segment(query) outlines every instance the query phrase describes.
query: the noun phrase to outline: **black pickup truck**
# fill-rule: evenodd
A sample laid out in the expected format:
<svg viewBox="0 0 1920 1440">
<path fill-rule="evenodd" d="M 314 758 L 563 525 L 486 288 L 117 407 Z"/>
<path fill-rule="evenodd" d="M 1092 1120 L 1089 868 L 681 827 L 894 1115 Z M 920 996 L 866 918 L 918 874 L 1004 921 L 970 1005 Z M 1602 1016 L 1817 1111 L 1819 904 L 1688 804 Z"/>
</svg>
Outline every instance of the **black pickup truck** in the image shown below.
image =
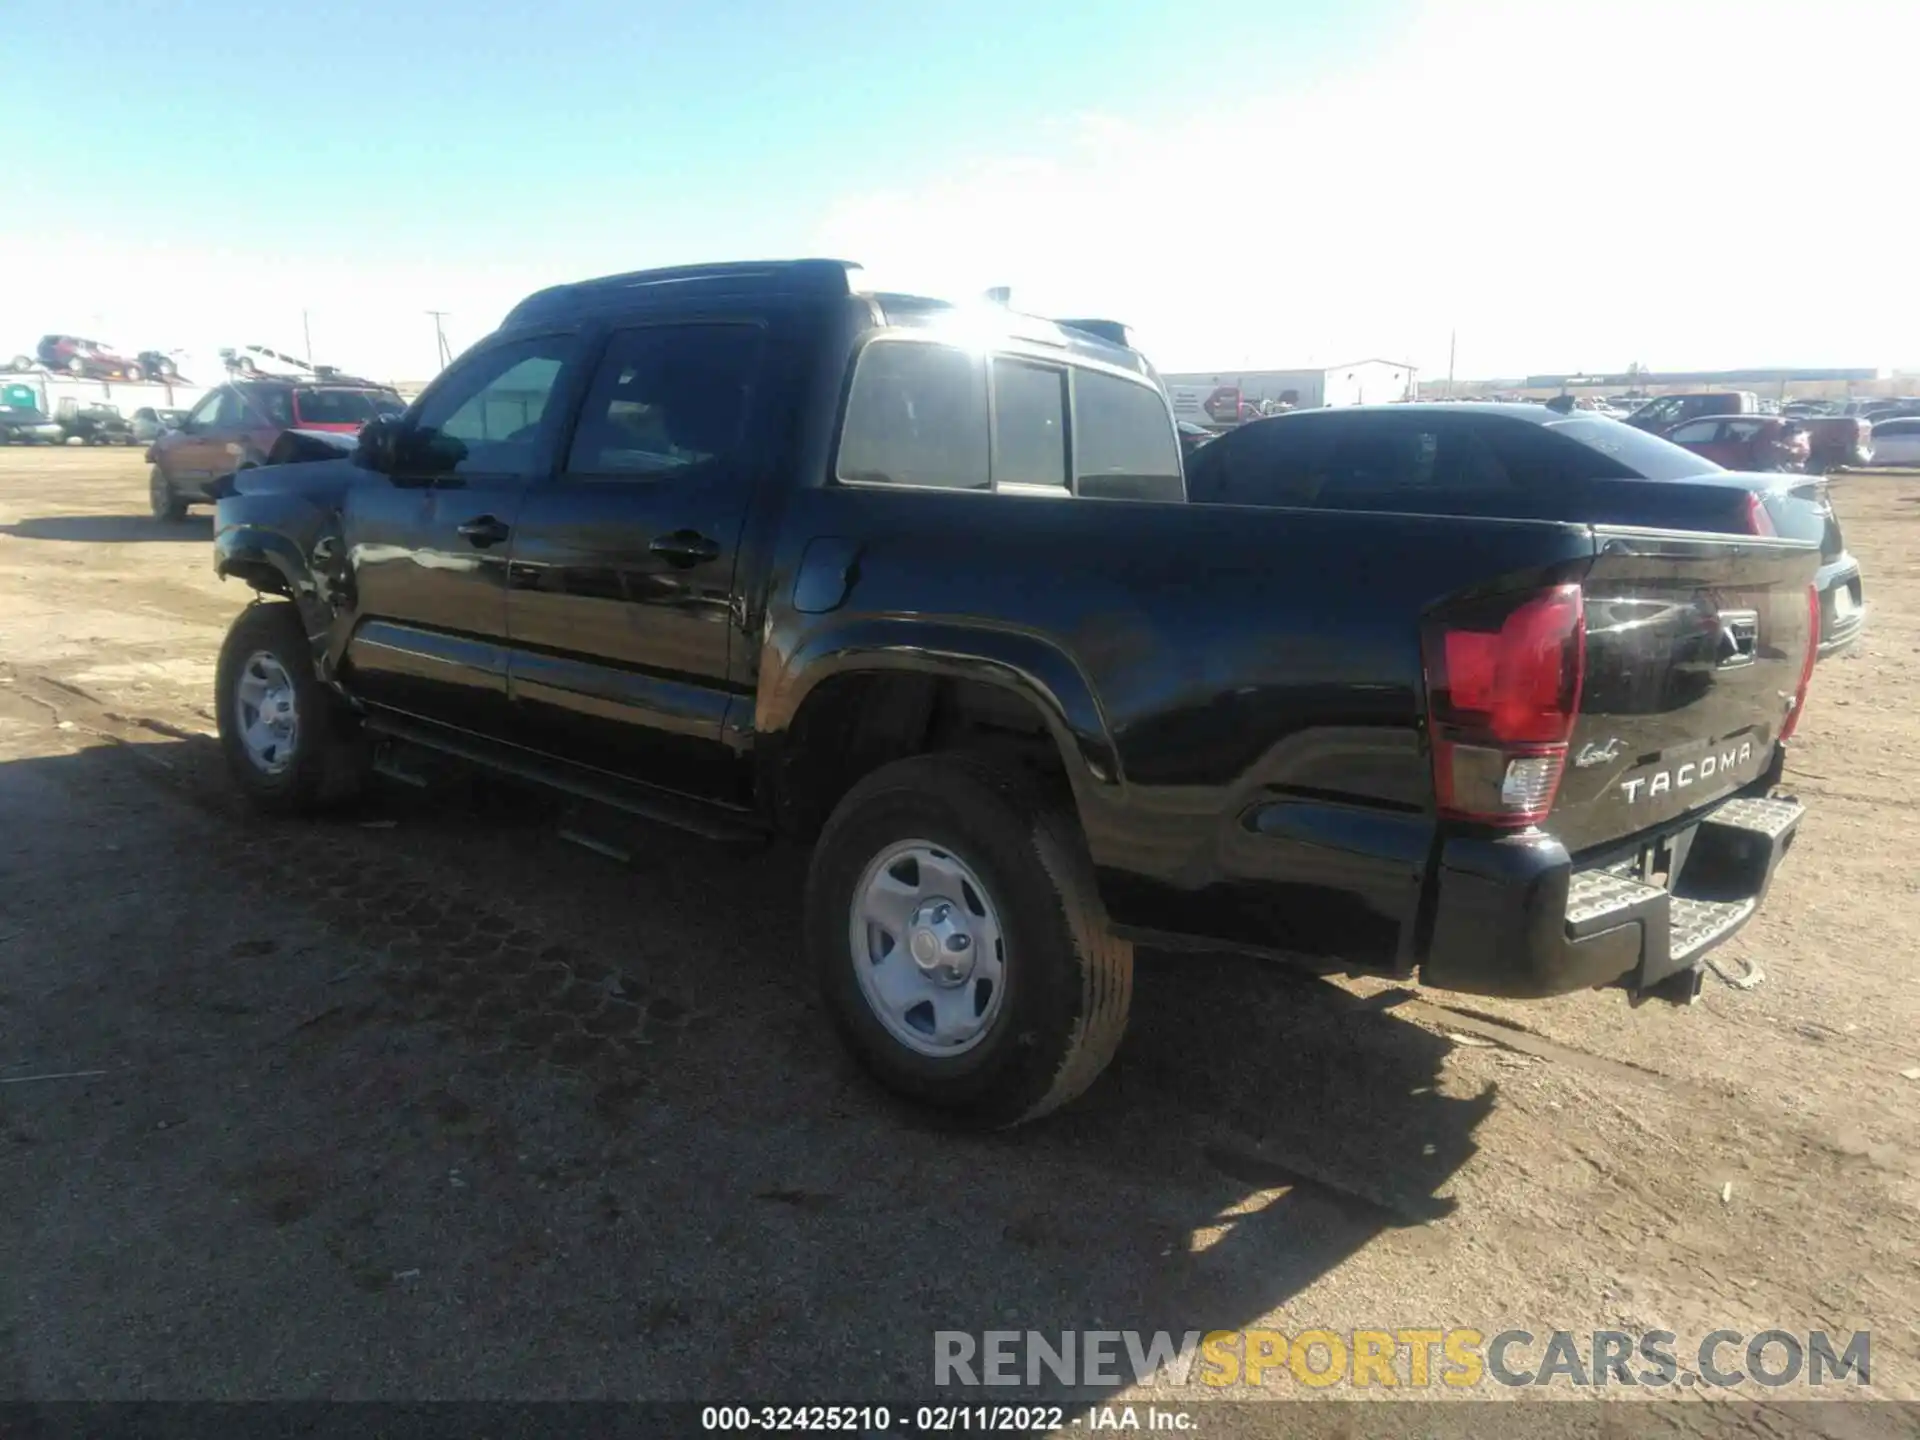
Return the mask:
<svg viewBox="0 0 1920 1440">
<path fill-rule="evenodd" d="M 1525 998 L 1616 984 L 1637 997 L 1692 998 L 1702 953 L 1748 920 L 1803 811 L 1774 792 L 1816 655 L 1818 546 L 1720 523 L 1732 491 L 1671 482 L 1637 514 L 1634 481 L 1607 481 L 1601 521 L 1566 474 L 1507 515 L 1468 483 L 1382 504 L 1191 503 L 1165 389 L 1120 327 L 861 290 L 856 266 L 798 260 L 638 272 L 540 291 L 444 373 L 403 417 L 373 421 L 335 457 L 251 469 L 218 483 L 215 565 L 273 597 L 237 618 L 220 658 L 216 714 L 234 779 L 263 808 L 304 812 L 351 795 L 383 748 L 417 746 L 720 838 L 791 836 L 813 844 L 804 931 L 820 988 L 853 1050 L 897 1091 L 989 1123 L 1029 1119 L 1082 1092 L 1116 1052 L 1129 1012 L 1133 945 L 1243 949 L 1452 990 Z"/>
</svg>

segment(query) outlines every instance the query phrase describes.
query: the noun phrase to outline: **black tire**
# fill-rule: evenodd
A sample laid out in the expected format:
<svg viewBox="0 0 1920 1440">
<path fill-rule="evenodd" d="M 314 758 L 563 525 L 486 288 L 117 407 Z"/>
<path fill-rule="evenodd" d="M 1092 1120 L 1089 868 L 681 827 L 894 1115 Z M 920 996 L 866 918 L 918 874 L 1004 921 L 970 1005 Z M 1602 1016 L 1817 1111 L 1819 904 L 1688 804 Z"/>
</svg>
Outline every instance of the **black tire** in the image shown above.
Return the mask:
<svg viewBox="0 0 1920 1440">
<path fill-rule="evenodd" d="M 86 364 L 80 357 L 72 357 L 68 362 L 66 367 L 70 373 L 76 376 L 84 376 L 86 372 Z"/>
<path fill-rule="evenodd" d="M 1124 1035 L 1132 993 L 1132 944 L 1111 935 L 1095 886 L 1092 865 L 1067 796 L 1015 767 L 961 752 L 910 758 L 884 767 L 861 780 L 840 802 L 820 835 L 808 875 L 805 927 L 816 978 L 834 1021 L 854 1054 L 885 1086 L 907 1097 L 983 1125 L 1010 1125 L 1040 1117 L 1080 1095 L 1107 1068 Z M 862 993 L 849 934 L 850 910 L 866 867 L 890 845 L 917 838 L 950 851 L 982 880 L 1001 919 L 1006 948 L 1005 993 L 991 1027 L 973 1048 L 955 1056 L 924 1055 L 893 1037 Z"/>
<path fill-rule="evenodd" d="M 11 363 L 12 370 L 16 373 L 25 373 L 35 369 L 35 362 L 31 357 L 24 354 L 19 354 L 14 357 Z"/>
<path fill-rule="evenodd" d="M 254 808 L 273 815 L 310 815 L 347 803 L 359 793 L 370 770 L 370 757 L 352 713 L 315 675 L 310 646 L 296 606 L 283 600 L 254 603 L 234 621 L 223 645 L 217 669 L 216 700 L 219 736 L 230 774 Z M 241 735 L 239 684 L 254 655 L 270 655 L 291 679 L 297 723 L 292 757 L 282 770 L 270 771 L 252 758 Z"/>
<path fill-rule="evenodd" d="M 179 523 L 187 517 L 188 505 L 174 490 L 164 472 L 158 465 L 150 468 L 149 488 L 150 508 L 154 519 L 164 523 Z"/>
<path fill-rule="evenodd" d="M 133 364 L 126 367 L 124 372 L 125 378 L 129 383 L 138 383 L 144 379 L 144 371 L 139 365 Z"/>
</svg>

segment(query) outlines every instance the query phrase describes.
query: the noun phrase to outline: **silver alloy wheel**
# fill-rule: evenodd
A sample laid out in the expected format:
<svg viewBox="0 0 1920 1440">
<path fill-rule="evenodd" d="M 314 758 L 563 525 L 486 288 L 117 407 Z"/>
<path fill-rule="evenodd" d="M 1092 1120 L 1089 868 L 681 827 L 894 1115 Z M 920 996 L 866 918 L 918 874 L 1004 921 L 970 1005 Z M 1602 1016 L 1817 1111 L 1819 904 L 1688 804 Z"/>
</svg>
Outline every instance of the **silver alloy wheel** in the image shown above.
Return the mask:
<svg viewBox="0 0 1920 1440">
<path fill-rule="evenodd" d="M 250 655 L 241 669 L 234 697 L 236 728 L 249 760 L 266 775 L 278 775 L 292 763 L 298 742 L 298 721 L 295 687 L 291 676 L 273 652 L 257 651 Z"/>
<path fill-rule="evenodd" d="M 1005 940 L 992 898 L 975 873 L 952 852 L 924 840 L 906 840 L 888 847 L 867 866 L 852 894 L 849 931 L 852 960 L 861 992 L 873 1013 L 894 1039 L 923 1056 L 950 1057 L 968 1052 L 987 1036 L 1001 1010 L 1005 987 Z"/>
</svg>

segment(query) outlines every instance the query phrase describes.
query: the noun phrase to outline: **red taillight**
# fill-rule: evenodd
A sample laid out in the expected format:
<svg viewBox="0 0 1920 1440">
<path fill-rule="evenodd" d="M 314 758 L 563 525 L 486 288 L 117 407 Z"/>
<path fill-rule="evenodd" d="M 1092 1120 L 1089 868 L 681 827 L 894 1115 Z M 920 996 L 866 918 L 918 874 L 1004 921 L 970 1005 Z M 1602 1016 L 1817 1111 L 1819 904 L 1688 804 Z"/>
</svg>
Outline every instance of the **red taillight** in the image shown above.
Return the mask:
<svg viewBox="0 0 1920 1440">
<path fill-rule="evenodd" d="M 1822 617 L 1819 591 L 1816 585 L 1809 585 L 1807 592 L 1809 626 L 1807 644 L 1801 673 L 1793 704 L 1781 727 L 1779 738 L 1783 742 L 1790 739 L 1794 734 L 1805 707 L 1811 680 L 1817 659 Z"/>
<path fill-rule="evenodd" d="M 1549 813 L 1564 768 L 1567 745 L 1577 715 L 1584 669 L 1584 608 L 1580 586 L 1568 584 L 1518 597 L 1508 596 L 1451 607 L 1429 619 L 1422 636 L 1437 803 L 1443 816 L 1514 827 L 1536 823 Z"/>
<path fill-rule="evenodd" d="M 1774 537 L 1778 533 L 1759 493 L 1748 491 L 1746 501 L 1747 532 L 1755 536 Z"/>
</svg>

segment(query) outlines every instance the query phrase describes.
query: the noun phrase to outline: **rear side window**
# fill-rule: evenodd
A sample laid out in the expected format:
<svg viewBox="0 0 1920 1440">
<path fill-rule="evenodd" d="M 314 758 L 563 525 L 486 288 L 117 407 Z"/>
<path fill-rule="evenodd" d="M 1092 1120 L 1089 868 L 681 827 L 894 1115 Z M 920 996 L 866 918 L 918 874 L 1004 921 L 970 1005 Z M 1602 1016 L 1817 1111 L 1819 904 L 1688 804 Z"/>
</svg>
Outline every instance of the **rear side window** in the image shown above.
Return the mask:
<svg viewBox="0 0 1920 1440">
<path fill-rule="evenodd" d="M 1074 376 L 1074 460 L 1078 495 L 1106 498 L 1181 500 L 1185 494 L 1177 436 L 1169 407 L 1159 389 L 1089 369 L 1076 369 Z"/>
<path fill-rule="evenodd" d="M 1671 432 L 1669 437 L 1673 443 L 1681 445 L 1712 442 L 1719 433 L 1720 421 L 1700 421 L 1686 424 Z"/>
<path fill-rule="evenodd" d="M 375 416 L 374 396 L 371 392 L 342 389 L 311 389 L 294 392 L 294 405 L 297 418 L 300 424 L 363 424 Z"/>
<path fill-rule="evenodd" d="M 1066 423 L 1066 373 L 1062 370 L 999 357 L 993 361 L 995 452 L 993 462 L 994 484 L 1042 485 L 1064 489 L 1068 485 Z"/>
<path fill-rule="evenodd" d="M 836 469 L 840 481 L 949 489 L 986 489 L 990 485 L 988 419 L 985 364 L 980 357 L 949 346 L 920 342 L 875 340 L 861 351 L 848 402 Z"/>
<path fill-rule="evenodd" d="M 1601 418 L 1579 418 L 1547 422 L 1542 428 L 1555 437 L 1573 441 L 1605 458 L 1626 474 L 1654 480 L 1681 479 L 1716 471 L 1721 467 L 1666 440 L 1617 421 Z"/>
</svg>

